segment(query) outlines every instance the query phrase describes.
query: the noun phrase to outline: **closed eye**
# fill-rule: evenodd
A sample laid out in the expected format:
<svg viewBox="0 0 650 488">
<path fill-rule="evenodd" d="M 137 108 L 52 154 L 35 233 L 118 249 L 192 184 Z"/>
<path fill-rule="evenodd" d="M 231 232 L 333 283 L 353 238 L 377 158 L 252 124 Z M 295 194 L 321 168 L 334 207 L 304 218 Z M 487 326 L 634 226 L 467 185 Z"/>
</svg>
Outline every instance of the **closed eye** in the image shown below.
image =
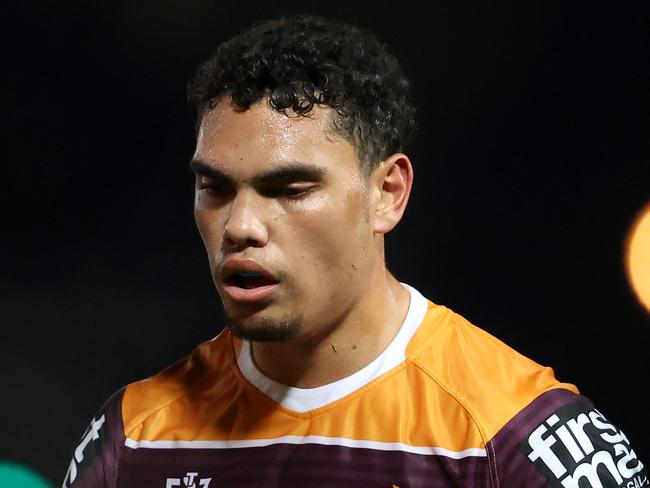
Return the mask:
<svg viewBox="0 0 650 488">
<path fill-rule="evenodd" d="M 197 190 L 202 190 L 207 192 L 211 194 L 222 194 L 227 193 L 233 190 L 233 186 L 232 183 L 224 178 L 218 178 L 205 176 L 201 175 L 197 175 L 196 184 Z"/>
<path fill-rule="evenodd" d="M 211 193 L 218 194 L 223 194 L 225 189 L 225 185 L 209 185 L 199 189 L 206 190 Z"/>
<path fill-rule="evenodd" d="M 305 197 L 311 192 L 316 189 L 317 185 L 311 183 L 307 184 L 296 184 L 288 186 L 266 188 L 262 191 L 260 193 L 269 198 L 285 198 L 291 200 L 298 200 Z"/>
</svg>

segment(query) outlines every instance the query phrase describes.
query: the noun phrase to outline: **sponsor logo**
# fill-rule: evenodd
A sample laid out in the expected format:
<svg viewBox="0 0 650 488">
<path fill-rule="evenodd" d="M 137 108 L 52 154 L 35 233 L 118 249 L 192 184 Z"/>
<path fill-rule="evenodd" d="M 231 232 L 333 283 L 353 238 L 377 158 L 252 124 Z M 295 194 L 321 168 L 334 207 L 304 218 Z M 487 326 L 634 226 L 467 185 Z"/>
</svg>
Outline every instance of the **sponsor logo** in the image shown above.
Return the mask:
<svg viewBox="0 0 650 488">
<path fill-rule="evenodd" d="M 90 424 L 84 434 L 80 443 L 75 449 L 74 454 L 63 482 L 62 488 L 67 488 L 76 480 L 78 473 L 78 467 L 86 458 L 91 457 L 94 452 L 86 452 L 88 446 L 92 441 L 96 441 L 100 436 L 100 431 L 105 421 L 105 415 L 101 415 L 98 419 L 92 419 Z"/>
<path fill-rule="evenodd" d="M 643 470 L 644 466 L 633 451 L 626 436 L 612 424 L 596 409 L 590 410 L 577 404 L 561 408 L 530 433 L 528 437 L 520 445 L 520 449 L 549 481 L 551 486 L 559 488 L 601 488 L 605 487 L 638 488 L 648 485 L 648 479 Z"/>
<path fill-rule="evenodd" d="M 212 478 L 199 478 L 199 472 L 187 472 L 186 475 L 181 478 L 167 478 L 165 488 L 172 488 L 176 487 L 189 488 L 209 488 Z"/>
</svg>

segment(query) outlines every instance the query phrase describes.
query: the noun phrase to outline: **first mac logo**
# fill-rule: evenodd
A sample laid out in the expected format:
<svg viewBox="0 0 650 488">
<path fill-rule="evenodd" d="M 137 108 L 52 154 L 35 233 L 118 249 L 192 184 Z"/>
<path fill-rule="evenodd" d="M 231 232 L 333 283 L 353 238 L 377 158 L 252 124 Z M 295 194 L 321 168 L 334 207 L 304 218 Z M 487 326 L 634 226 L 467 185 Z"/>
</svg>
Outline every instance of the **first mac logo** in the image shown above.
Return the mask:
<svg viewBox="0 0 650 488">
<path fill-rule="evenodd" d="M 608 487 L 637 488 L 646 487 L 650 485 L 642 463 L 631 448 L 627 437 L 613 425 L 596 409 L 589 410 L 580 404 L 573 404 L 560 409 L 535 428 L 520 445 L 520 449 L 545 477 L 551 486 L 559 488 L 601 488 Z"/>
</svg>

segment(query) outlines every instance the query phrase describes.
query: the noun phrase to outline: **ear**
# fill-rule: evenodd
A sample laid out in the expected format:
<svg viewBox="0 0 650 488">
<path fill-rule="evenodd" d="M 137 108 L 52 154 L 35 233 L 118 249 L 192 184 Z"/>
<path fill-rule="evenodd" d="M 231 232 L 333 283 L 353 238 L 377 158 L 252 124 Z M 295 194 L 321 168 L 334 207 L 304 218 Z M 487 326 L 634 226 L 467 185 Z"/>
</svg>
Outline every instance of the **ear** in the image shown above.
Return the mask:
<svg viewBox="0 0 650 488">
<path fill-rule="evenodd" d="M 395 153 L 381 163 L 371 175 L 370 180 L 373 195 L 372 208 L 374 212 L 374 232 L 384 234 L 393 229 L 401 219 L 407 205 L 413 182 L 413 171 L 411 163 L 408 157 L 401 153 Z"/>
</svg>

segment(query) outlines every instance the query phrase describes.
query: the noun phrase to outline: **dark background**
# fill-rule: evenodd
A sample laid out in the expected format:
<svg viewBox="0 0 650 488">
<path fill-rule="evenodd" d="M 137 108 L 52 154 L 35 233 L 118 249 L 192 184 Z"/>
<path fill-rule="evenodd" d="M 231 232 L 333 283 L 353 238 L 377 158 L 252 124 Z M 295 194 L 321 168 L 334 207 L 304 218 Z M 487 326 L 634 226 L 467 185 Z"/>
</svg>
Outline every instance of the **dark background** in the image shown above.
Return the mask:
<svg viewBox="0 0 650 488">
<path fill-rule="evenodd" d="M 218 44 L 257 19 L 302 12 L 323 14 L 367 26 L 394 48 L 412 82 L 422 130 L 411 152 L 417 178 L 409 210 L 400 227 L 388 238 L 388 264 L 398 278 L 419 288 L 429 299 L 447 305 L 542 364 L 551 365 L 559 378 L 575 384 L 628 435 L 640 458 L 650 463 L 648 391 L 650 318 L 631 293 L 623 268 L 624 239 L 634 215 L 650 200 L 649 10 L 646 2 L 608 2 L 601 7 L 585 2 L 519 2 L 515 5 L 455 1 L 414 3 L 400 2 L 196 2 L 139 0 L 130 2 L 44 1 L 2 6 L 2 132 L 0 313 L 3 384 L 0 423 L 0 458 L 29 465 L 59 485 L 81 433 L 103 400 L 122 385 L 152 374 L 191 351 L 195 344 L 219 332 L 220 312 L 203 249 L 192 219 L 192 181 L 186 169 L 194 145 L 192 113 L 185 103 L 185 85 L 196 67 Z"/>
</svg>

